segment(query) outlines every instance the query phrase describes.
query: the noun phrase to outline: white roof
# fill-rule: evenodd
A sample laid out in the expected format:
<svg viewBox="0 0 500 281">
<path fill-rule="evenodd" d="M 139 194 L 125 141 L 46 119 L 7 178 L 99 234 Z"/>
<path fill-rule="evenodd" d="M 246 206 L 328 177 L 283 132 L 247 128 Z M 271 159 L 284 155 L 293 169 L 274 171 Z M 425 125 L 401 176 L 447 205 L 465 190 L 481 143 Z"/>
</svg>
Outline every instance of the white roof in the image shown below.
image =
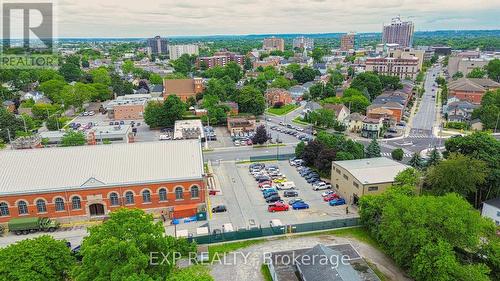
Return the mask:
<svg viewBox="0 0 500 281">
<path fill-rule="evenodd" d="M 345 169 L 363 185 L 369 184 L 386 183 L 393 182 L 396 175 L 400 172 L 410 167 L 385 157 L 379 157 L 377 158 L 372 158 L 341 161 L 334 161 L 333 163 Z"/>
<path fill-rule="evenodd" d="M 23 150 L 4 150 L 0 152 L 0 195 L 4 195 L 20 193 L 31 193 L 105 186 L 142 184 L 146 183 L 171 182 L 186 180 L 198 180 L 203 178 L 203 161 L 200 140 L 181 140 L 183 141 L 155 142 L 85 146 Z"/>
</svg>

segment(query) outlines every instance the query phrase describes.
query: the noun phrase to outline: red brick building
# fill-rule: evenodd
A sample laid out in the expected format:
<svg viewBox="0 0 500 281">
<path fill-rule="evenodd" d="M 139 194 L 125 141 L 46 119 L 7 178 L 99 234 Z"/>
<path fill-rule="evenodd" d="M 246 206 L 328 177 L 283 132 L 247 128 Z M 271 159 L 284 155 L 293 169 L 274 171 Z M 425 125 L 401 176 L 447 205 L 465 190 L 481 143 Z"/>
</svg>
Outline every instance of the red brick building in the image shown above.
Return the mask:
<svg viewBox="0 0 500 281">
<path fill-rule="evenodd" d="M 195 215 L 198 212 L 206 211 L 206 194 L 201 146 L 198 140 L 186 140 L 186 141 L 121 144 L 45 149 L 38 149 L 2 152 L 2 160 L 0 168 L 3 172 L 2 181 L 0 185 L 0 223 L 4 223 L 13 218 L 26 216 L 55 218 L 61 221 L 84 220 L 103 217 L 111 211 L 121 207 L 139 208 L 151 213 L 163 213 L 168 216 L 177 218 Z"/>
<path fill-rule="evenodd" d="M 244 55 L 240 55 L 233 52 L 216 52 L 213 56 L 207 57 L 199 57 L 196 62 L 196 66 L 199 68 L 200 67 L 202 62 L 207 66 L 205 67 L 211 68 L 217 66 L 224 66 L 228 63 L 230 62 L 234 62 L 240 65 L 244 64 L 245 57 Z"/>
<path fill-rule="evenodd" d="M 290 104 L 293 100 L 290 94 L 287 90 L 279 88 L 271 88 L 266 91 L 265 96 L 267 102 L 270 106 L 274 106 L 275 104 L 280 102 L 284 105 Z"/>
<path fill-rule="evenodd" d="M 487 91 L 493 91 L 500 88 L 500 84 L 490 79 L 476 78 L 462 78 L 449 82 L 448 87 L 448 97 L 455 97 L 463 101 L 467 101 L 474 104 L 480 104 L 483 96 Z"/>
<path fill-rule="evenodd" d="M 204 89 L 203 80 L 202 78 L 195 78 L 191 79 L 165 79 L 163 83 L 164 88 L 163 93 L 165 99 L 171 95 L 175 95 L 179 97 L 183 101 L 187 101 L 191 97 L 196 98 L 196 95 L 202 93 Z"/>
</svg>

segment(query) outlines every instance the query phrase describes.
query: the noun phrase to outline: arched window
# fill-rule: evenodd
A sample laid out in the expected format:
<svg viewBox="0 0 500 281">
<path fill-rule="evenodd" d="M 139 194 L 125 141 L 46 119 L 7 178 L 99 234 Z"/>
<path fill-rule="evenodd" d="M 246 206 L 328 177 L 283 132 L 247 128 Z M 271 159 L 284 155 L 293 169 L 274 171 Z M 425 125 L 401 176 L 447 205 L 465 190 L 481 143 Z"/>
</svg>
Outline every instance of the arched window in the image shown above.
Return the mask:
<svg viewBox="0 0 500 281">
<path fill-rule="evenodd" d="M 65 209 L 64 200 L 61 198 L 59 197 L 54 200 L 55 206 L 56 211 L 64 211 Z"/>
<path fill-rule="evenodd" d="M 18 204 L 18 211 L 19 215 L 28 214 L 28 210 L 27 203 L 24 201 L 19 201 Z"/>
<path fill-rule="evenodd" d="M 128 191 L 128 193 L 127 191 L 125 195 L 126 203 L 127 204 L 134 204 L 134 195 L 132 191 Z"/>
<path fill-rule="evenodd" d="M 0 216 L 9 216 L 10 214 L 9 209 L 7 203 L 3 202 L 1 203 L 0 204 Z"/>
<path fill-rule="evenodd" d="M 167 201 L 167 192 L 165 188 L 161 188 L 159 191 L 159 200 L 162 201 Z"/>
<path fill-rule="evenodd" d="M 36 202 L 37 209 L 38 213 L 43 213 L 47 212 L 46 203 L 43 199 L 38 199 Z"/>
<path fill-rule="evenodd" d="M 151 195 L 149 190 L 144 190 L 142 193 L 143 202 L 146 203 L 152 202 L 151 201 Z"/>
<path fill-rule="evenodd" d="M 198 198 L 199 196 L 199 188 L 198 186 L 194 186 L 192 187 L 191 188 L 191 198 Z"/>
<path fill-rule="evenodd" d="M 119 199 L 117 193 L 114 192 L 110 194 L 110 203 L 112 206 L 116 206 L 119 205 Z"/>
<path fill-rule="evenodd" d="M 176 200 L 184 199 L 183 198 L 183 188 L 181 187 L 177 187 L 176 189 L 175 187 L 175 192 Z"/>
<path fill-rule="evenodd" d="M 74 196 L 73 198 L 72 196 L 72 209 L 77 210 L 77 209 L 81 209 L 81 201 L 79 197 L 78 196 Z"/>
</svg>

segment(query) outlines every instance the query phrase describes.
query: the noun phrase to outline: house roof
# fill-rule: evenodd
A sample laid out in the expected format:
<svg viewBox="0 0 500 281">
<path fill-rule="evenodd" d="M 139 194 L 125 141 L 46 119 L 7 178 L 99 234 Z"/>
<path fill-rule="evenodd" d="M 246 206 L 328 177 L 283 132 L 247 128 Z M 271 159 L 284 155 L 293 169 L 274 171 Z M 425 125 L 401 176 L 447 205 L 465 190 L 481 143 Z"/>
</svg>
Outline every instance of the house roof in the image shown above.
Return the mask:
<svg viewBox="0 0 500 281">
<path fill-rule="evenodd" d="M 168 80 L 167 78 L 164 83 L 166 96 L 167 95 L 176 94 L 189 93 L 193 93 L 195 92 L 194 85 L 194 80 L 192 79 L 172 79 Z"/>
<path fill-rule="evenodd" d="M 484 78 L 467 78 L 471 81 L 481 86 L 489 88 L 500 88 L 500 83 L 494 81 L 490 79 Z"/>
<path fill-rule="evenodd" d="M 163 92 L 164 87 L 162 86 L 164 85 L 158 84 L 156 85 L 154 85 L 151 90 L 151 92 Z"/>
<path fill-rule="evenodd" d="M 481 85 L 475 82 L 468 78 L 461 78 L 456 80 L 449 83 L 448 88 L 451 90 L 455 90 L 471 92 L 484 92 L 485 88 Z"/>
<path fill-rule="evenodd" d="M 367 117 L 363 115 L 360 114 L 360 113 L 354 112 L 356 113 L 352 113 L 347 116 L 345 120 L 356 121 L 362 121 Z"/>
<path fill-rule="evenodd" d="M 408 166 L 385 157 L 380 157 L 376 158 L 360 159 L 355 160 L 335 161 L 333 163 L 345 169 L 363 185 L 369 184 L 386 183 L 393 182 L 397 174 L 409 167 Z"/>
<path fill-rule="evenodd" d="M 500 197 L 496 197 L 498 198 L 491 199 L 483 202 L 485 204 L 489 204 L 487 205 L 493 206 L 500 209 Z"/>
<path fill-rule="evenodd" d="M 332 110 L 336 113 L 336 116 L 338 116 L 340 112 L 344 109 L 346 111 L 348 111 L 348 109 L 345 105 L 341 104 L 327 104 L 323 105 L 324 108 Z"/>
<path fill-rule="evenodd" d="M 20 193 L 34 193 L 61 190 L 81 189 L 88 185 L 89 179 L 95 179 L 96 186 L 133 185 L 131 184 L 162 182 L 172 182 L 186 180 L 201 180 L 204 172 L 200 140 L 180 140 L 168 142 L 152 142 L 125 144 L 102 145 L 23 150 L 5 150 L 0 153 L 0 179 L 0 195 L 6 195 Z M 19 171 L 23 171 L 23 176 L 19 176 Z"/>
</svg>

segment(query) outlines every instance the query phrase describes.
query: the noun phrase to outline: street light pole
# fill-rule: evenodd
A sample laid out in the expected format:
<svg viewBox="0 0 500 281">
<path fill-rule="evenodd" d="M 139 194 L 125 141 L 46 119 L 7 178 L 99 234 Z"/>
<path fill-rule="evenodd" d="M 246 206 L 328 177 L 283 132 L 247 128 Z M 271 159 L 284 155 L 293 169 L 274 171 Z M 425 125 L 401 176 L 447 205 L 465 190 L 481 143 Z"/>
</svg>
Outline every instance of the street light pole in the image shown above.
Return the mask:
<svg viewBox="0 0 500 281">
<path fill-rule="evenodd" d="M 11 136 L 10 131 L 10 129 L 9 128 L 5 128 L 7 132 L 9 143 L 11 147 L 11 149 L 13 149 Z M 0 131 L 2 130 L 1 128 Z"/>
<path fill-rule="evenodd" d="M 496 133 L 499 120 L 500 115 L 500 111 L 497 115 L 496 125 L 495 126 L 494 133 Z"/>
</svg>

